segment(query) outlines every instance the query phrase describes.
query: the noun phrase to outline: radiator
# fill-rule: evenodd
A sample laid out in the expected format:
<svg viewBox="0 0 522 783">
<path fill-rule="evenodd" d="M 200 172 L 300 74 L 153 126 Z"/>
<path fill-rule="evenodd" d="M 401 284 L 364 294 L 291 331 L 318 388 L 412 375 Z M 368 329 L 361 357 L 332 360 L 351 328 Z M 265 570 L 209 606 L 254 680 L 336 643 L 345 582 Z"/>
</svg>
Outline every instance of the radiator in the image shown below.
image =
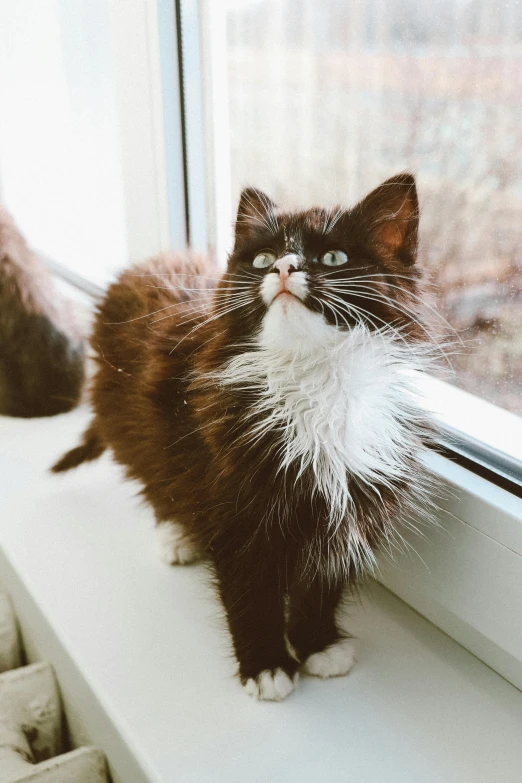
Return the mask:
<svg viewBox="0 0 522 783">
<path fill-rule="evenodd" d="M 87 747 L 69 750 L 67 744 L 66 719 L 63 713 L 57 682 L 51 665 L 45 662 L 22 666 L 23 658 L 15 616 L 7 596 L 0 593 L 0 783 L 22 783 L 26 781 L 37 783 L 108 783 L 104 754 L 95 748 Z"/>
</svg>

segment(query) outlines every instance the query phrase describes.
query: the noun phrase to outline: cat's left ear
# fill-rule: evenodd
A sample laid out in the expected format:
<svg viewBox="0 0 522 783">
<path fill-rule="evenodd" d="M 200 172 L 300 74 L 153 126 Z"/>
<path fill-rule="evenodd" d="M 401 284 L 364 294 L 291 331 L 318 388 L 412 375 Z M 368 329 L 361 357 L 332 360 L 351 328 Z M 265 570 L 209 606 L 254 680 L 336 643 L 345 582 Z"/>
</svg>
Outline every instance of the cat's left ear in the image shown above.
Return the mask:
<svg viewBox="0 0 522 783">
<path fill-rule="evenodd" d="M 386 181 L 368 195 L 356 206 L 355 210 L 367 225 L 371 244 L 375 245 L 387 254 L 397 258 L 407 265 L 415 264 L 418 241 L 419 207 L 415 180 L 412 174 L 400 174 Z"/>
<path fill-rule="evenodd" d="M 273 233 L 277 228 L 277 220 L 275 215 L 276 205 L 264 192 L 256 188 L 248 187 L 242 190 L 239 202 L 235 228 L 236 238 L 243 236 L 255 228 L 259 229 L 263 228 Z"/>
</svg>

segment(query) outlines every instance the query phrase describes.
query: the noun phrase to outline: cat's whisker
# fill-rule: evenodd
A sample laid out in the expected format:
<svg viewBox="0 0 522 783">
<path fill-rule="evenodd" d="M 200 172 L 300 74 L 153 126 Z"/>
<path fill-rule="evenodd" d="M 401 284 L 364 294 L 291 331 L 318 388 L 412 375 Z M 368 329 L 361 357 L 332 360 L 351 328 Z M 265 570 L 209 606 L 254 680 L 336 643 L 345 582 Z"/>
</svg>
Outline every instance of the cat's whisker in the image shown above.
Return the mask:
<svg viewBox="0 0 522 783">
<path fill-rule="evenodd" d="M 329 308 L 333 314 L 335 322 L 337 328 L 339 328 L 339 323 L 337 317 L 337 309 L 328 302 L 327 304 Z M 345 318 L 343 319 L 348 327 L 349 325 Z"/>
<path fill-rule="evenodd" d="M 443 349 L 443 345 L 439 342 L 433 339 L 427 330 L 419 323 L 419 327 L 424 331 L 427 338 L 432 347 L 436 352 L 440 353 L 441 357 L 446 361 L 451 371 L 453 372 L 453 368 L 449 359 L 448 353 Z M 404 324 L 400 327 L 396 327 L 392 322 L 388 322 L 380 318 L 374 314 L 372 314 L 373 318 L 376 318 L 383 323 L 385 327 L 389 327 L 401 340 L 405 345 L 409 345 L 405 337 L 400 334 L 401 330 L 405 331 L 408 327 Z M 359 295 L 362 299 L 379 302 L 379 300 L 366 295 L 363 296 Z M 403 314 L 406 314 L 393 304 L 389 304 Z M 364 310 L 368 319 L 371 315 L 368 311 Z M 382 327 L 375 327 L 382 333 Z M 354 296 L 358 296 L 357 294 L 353 294 Z M 412 316 L 409 317 L 413 320 Z"/>
<path fill-rule="evenodd" d="M 439 313 L 422 298 L 408 290 L 406 294 L 421 303 L 422 307 L 428 309 L 434 315 L 439 318 L 450 331 L 454 333 L 457 339 L 464 345 L 458 333 L 452 325 Z M 380 278 L 389 276 L 395 278 L 409 280 L 414 280 L 412 278 L 401 275 L 388 274 L 384 273 L 379 273 L 371 275 L 355 277 L 353 280 L 357 280 L 362 283 L 366 282 L 371 278 L 379 277 Z M 399 291 L 404 294 L 404 292 L 402 288 L 387 281 L 384 281 L 386 285 Z"/>
<path fill-rule="evenodd" d="M 343 275 L 343 267 L 338 267 L 330 272 L 321 272 L 317 275 L 317 279 L 321 280 L 324 278 L 328 278 L 333 275 L 337 275 L 342 282 L 346 281 L 345 280 L 345 276 L 341 277 L 338 276 Z M 365 265 L 358 267 L 349 267 L 349 272 L 362 270 L 367 269 L 372 267 Z M 354 277 L 349 279 L 358 279 L 358 275 Z"/>
<path fill-rule="evenodd" d="M 170 310 L 181 305 L 190 305 L 190 300 L 187 302 L 175 302 L 171 304 L 140 316 L 123 321 L 119 322 L 107 322 L 107 325 L 121 325 L 145 319 L 150 318 L 155 315 L 166 310 Z M 165 319 L 163 318 L 153 320 L 151 323 L 156 323 Z M 173 317 L 173 315 L 164 317 L 166 318 Z"/>
<path fill-rule="evenodd" d="M 325 297 L 327 300 L 326 304 L 333 314 L 336 322 L 336 326 L 339 326 L 337 318 L 338 314 L 349 329 L 351 325 L 341 312 L 338 306 L 336 306 L 331 298 Z M 364 328 L 364 324 L 356 308 L 349 305 L 345 308 L 348 315 L 352 315 L 355 319 L 356 323 Z"/>
<path fill-rule="evenodd" d="M 355 314 L 356 321 L 365 330 L 368 323 L 373 327 L 375 336 L 383 342 L 386 335 L 391 335 L 394 339 L 398 338 L 407 350 L 408 348 L 408 342 L 401 333 L 401 327 L 395 326 L 393 322 L 389 322 L 368 311 L 364 308 L 352 305 L 348 305 L 344 300 L 338 300 L 338 307 L 340 306 L 347 309 L 348 314 Z M 382 326 L 376 325 L 375 320 L 382 322 Z M 330 304 L 333 310 L 334 305 Z"/>
<path fill-rule="evenodd" d="M 401 313 L 412 321 L 423 331 L 427 338 L 440 353 L 449 366 L 452 372 L 455 372 L 449 360 L 447 354 L 443 351 L 441 342 L 435 340 L 426 327 L 404 303 L 400 304 L 380 292 L 378 292 L 373 288 L 367 288 L 371 293 L 361 293 L 349 288 L 344 289 L 338 288 L 338 292 L 387 305 Z M 364 290 L 362 285 L 358 285 L 360 290 Z"/>
<path fill-rule="evenodd" d="M 235 285 L 231 283 L 228 287 L 224 286 L 220 289 L 215 289 L 210 292 L 208 289 L 200 288 L 191 288 L 183 286 L 161 285 L 163 286 L 153 285 L 149 283 L 144 287 L 160 290 L 166 290 L 174 292 L 180 291 L 185 292 L 195 292 L 200 294 L 209 293 L 213 295 L 219 294 L 223 290 L 247 290 L 252 288 L 252 284 L 243 283 L 239 285 Z"/>
<path fill-rule="evenodd" d="M 353 308 L 359 310 L 359 312 L 364 313 L 365 317 L 371 322 L 378 333 L 382 333 L 384 328 L 375 326 L 375 323 L 371 321 L 371 317 L 376 318 L 383 323 L 385 327 L 391 328 L 394 334 L 396 334 L 406 346 L 408 344 L 404 337 L 400 334 L 400 330 L 390 322 L 385 321 L 374 314 L 370 315 L 368 311 L 363 308 Z M 446 361 L 452 372 L 455 372 L 450 361 L 448 352 L 444 349 L 446 346 L 434 340 L 426 330 L 426 335 L 433 347 L 442 357 Z M 372 300 L 372 297 L 358 295 L 364 299 L 368 299 Z M 345 306 L 346 306 L 345 300 L 340 300 Z M 395 303 L 390 302 L 390 306 L 395 306 Z M 418 325 L 422 328 L 422 323 Z M 351 305 L 349 306 L 352 308 L 355 306 Z M 406 328 L 403 325 L 402 329 Z M 380 301 L 376 299 L 373 301 Z M 352 295 L 357 296 L 357 294 Z"/>
<path fill-rule="evenodd" d="M 139 316 L 133 318 L 118 322 L 105 322 L 106 325 L 121 325 L 145 319 L 155 315 L 160 312 L 171 309 L 179 305 L 179 303 L 177 302 L 166 306 L 158 309 L 158 310 Z"/>
<path fill-rule="evenodd" d="M 156 279 L 163 278 L 173 278 L 177 279 L 192 278 L 202 281 L 202 290 L 213 291 L 214 287 L 205 286 L 204 282 L 221 282 L 224 280 L 245 280 L 249 279 L 258 280 L 258 276 L 254 273 L 244 271 L 240 273 L 232 273 L 224 269 L 223 272 L 219 277 L 213 277 L 206 274 L 178 273 L 180 272 L 164 273 L 159 272 L 149 273 L 129 273 L 130 276 L 135 277 L 152 278 Z"/>
<path fill-rule="evenodd" d="M 365 317 L 377 332 L 382 332 L 382 327 L 375 326 L 374 318 L 381 322 L 386 329 L 391 330 L 399 335 L 404 342 L 404 338 L 398 333 L 397 329 L 392 327 L 390 323 L 379 317 L 375 314 L 371 314 L 363 308 L 345 302 L 344 300 L 330 292 L 325 292 L 325 296 L 330 300 L 336 301 L 338 306 L 342 308 L 346 308 L 348 312 L 354 311 Z"/>
<path fill-rule="evenodd" d="M 210 323 L 240 308 L 245 306 L 250 303 L 242 303 L 244 304 L 239 304 L 220 312 L 216 313 L 207 319 L 198 324 L 194 327 L 180 340 L 175 345 L 170 352 L 171 353 L 188 337 L 194 334 L 194 332 L 205 326 Z"/>
<path fill-rule="evenodd" d="M 226 306 L 222 306 L 219 308 L 214 308 L 213 310 L 208 308 L 200 311 L 200 315 L 202 315 L 207 312 L 211 315 L 217 312 L 230 312 L 240 306 L 245 306 L 252 303 L 254 299 L 250 297 L 250 298 L 231 303 L 227 301 Z M 190 322 L 196 320 L 199 316 L 195 316 L 195 317 L 178 321 L 179 325 L 185 325 Z M 164 320 L 172 316 L 166 316 L 165 318 L 157 319 L 159 321 Z M 232 304 L 238 306 L 231 307 Z M 152 322 L 156 323 L 157 321 Z"/>
<path fill-rule="evenodd" d="M 216 303 L 220 309 L 221 308 L 241 302 L 253 302 L 255 298 L 251 291 L 243 291 L 245 292 L 229 293 L 220 298 L 216 297 L 214 302 L 210 301 L 203 302 L 200 306 L 197 301 L 191 300 L 181 303 L 189 309 L 191 306 L 202 313 L 207 312 L 211 312 L 216 309 Z M 185 323 L 182 319 L 179 323 Z M 172 316 L 165 316 L 166 319 Z M 161 317 L 158 321 L 164 320 Z"/>
<path fill-rule="evenodd" d="M 198 304 L 192 299 L 187 300 L 175 302 L 167 306 L 134 318 L 129 319 L 121 322 L 107 322 L 107 325 L 121 325 L 153 317 L 155 315 L 166 310 L 173 310 L 178 307 L 187 308 L 194 307 L 193 313 L 199 309 L 204 312 L 204 310 L 210 308 L 211 304 L 210 299 L 207 304 Z M 167 316 L 157 319 L 152 320 L 151 323 L 157 323 L 168 318 L 174 317 L 177 313 L 172 313 Z M 231 299 L 234 294 L 228 297 Z"/>
</svg>

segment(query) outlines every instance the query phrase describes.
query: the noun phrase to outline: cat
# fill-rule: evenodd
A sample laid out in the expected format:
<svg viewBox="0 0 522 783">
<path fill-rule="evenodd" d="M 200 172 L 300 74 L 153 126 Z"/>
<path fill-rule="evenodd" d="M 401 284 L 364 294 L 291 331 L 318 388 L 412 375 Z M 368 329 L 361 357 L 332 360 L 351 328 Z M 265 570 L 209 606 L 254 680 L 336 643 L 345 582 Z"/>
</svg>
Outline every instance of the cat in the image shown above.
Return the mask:
<svg viewBox="0 0 522 783">
<path fill-rule="evenodd" d="M 415 377 L 426 369 L 431 352 L 429 333 L 424 323 L 416 262 L 419 210 L 414 176 L 404 173 L 385 182 L 351 209 L 284 211 L 259 189 L 247 188 L 241 193 L 235 230 L 235 244 L 224 273 L 209 260 L 192 252 L 163 256 L 123 272 L 100 306 L 91 343 L 99 362 L 91 393 L 95 416 L 79 444 L 52 468 L 57 473 L 98 457 L 108 446 L 131 478 L 141 481 L 144 495 L 154 509 L 168 563 L 188 563 L 202 557 L 211 563 L 231 634 L 240 680 L 248 694 L 259 699 L 282 700 L 293 691 L 300 670 L 323 678 L 347 674 L 355 660 L 352 640 L 336 623 L 336 613 L 345 587 L 355 587 L 362 574 L 373 566 L 378 546 L 388 544 L 417 509 L 424 513 L 430 502 L 430 481 L 422 462 L 435 432 L 416 390 Z"/>
<path fill-rule="evenodd" d="M 79 401 L 84 381 L 84 339 L 75 314 L 68 302 L 60 298 L 54 288 L 50 274 L 37 257 L 29 248 L 7 211 L 0 204 L 0 414 L 21 417 L 49 416 L 70 410 Z"/>
</svg>

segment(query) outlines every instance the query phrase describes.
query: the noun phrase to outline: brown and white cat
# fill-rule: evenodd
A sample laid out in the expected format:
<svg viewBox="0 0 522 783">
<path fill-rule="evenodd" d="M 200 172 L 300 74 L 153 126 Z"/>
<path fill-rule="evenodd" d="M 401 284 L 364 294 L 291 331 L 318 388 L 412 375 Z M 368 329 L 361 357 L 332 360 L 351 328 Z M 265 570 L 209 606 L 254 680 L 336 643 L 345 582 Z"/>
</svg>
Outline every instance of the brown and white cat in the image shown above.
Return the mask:
<svg viewBox="0 0 522 783">
<path fill-rule="evenodd" d="M 336 625 L 335 613 L 345 586 L 353 586 L 364 570 L 372 565 L 377 546 L 392 540 L 402 520 L 429 503 L 429 481 L 422 461 L 433 430 L 415 390 L 415 376 L 423 370 L 431 353 L 418 292 L 419 273 L 415 267 L 418 232 L 418 204 L 414 177 L 404 174 L 388 180 L 352 209 L 283 211 L 258 189 L 244 189 L 240 199 L 234 248 L 224 274 L 195 253 L 164 256 L 124 272 L 100 306 L 92 341 L 99 362 L 91 395 L 95 416 L 81 443 L 53 467 L 57 473 L 99 456 L 107 446 L 131 477 L 142 482 L 144 496 L 153 506 L 170 563 L 187 563 L 201 556 L 212 563 L 246 692 L 260 699 L 281 700 L 293 690 L 299 667 L 310 674 L 327 677 L 347 674 L 354 660 L 351 640 Z"/>
</svg>

